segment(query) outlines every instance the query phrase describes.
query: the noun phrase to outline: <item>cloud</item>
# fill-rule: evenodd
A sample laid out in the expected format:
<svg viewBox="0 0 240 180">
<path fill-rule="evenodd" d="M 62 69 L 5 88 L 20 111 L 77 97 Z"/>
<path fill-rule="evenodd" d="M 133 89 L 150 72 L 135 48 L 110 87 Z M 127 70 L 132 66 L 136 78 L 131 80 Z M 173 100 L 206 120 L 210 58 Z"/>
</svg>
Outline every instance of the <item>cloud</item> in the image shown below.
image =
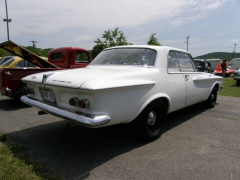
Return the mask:
<svg viewBox="0 0 240 180">
<path fill-rule="evenodd" d="M 236 43 L 236 42 L 240 42 L 240 39 L 232 39 L 231 42 Z"/>
<path fill-rule="evenodd" d="M 191 23 L 198 20 L 199 19 L 201 19 L 205 17 L 207 15 L 202 14 L 199 14 L 195 15 L 191 15 L 190 17 L 190 15 L 186 17 L 182 18 L 178 18 L 174 20 L 169 23 L 170 26 L 175 27 L 180 26 L 187 23 Z"/>
<path fill-rule="evenodd" d="M 13 19 L 12 26 L 21 33 L 23 32 L 30 33 L 32 32 L 43 35 L 50 32 L 58 32 L 64 29 L 74 28 L 77 29 L 85 28 L 103 29 L 105 30 L 117 27 L 132 27 L 157 21 L 166 20 L 179 16 L 189 9 L 208 9 L 221 6 L 224 1 L 218 0 L 203 0 L 199 2 L 198 0 L 150 0 L 146 1 L 142 0 L 110 0 L 104 0 L 100 1 L 96 0 L 70 0 L 72 1 L 64 0 L 21 0 L 12 0 L 8 2 L 9 11 L 9 15 Z M 185 19 L 179 19 L 172 22 L 171 25 L 180 25 Z"/>
</svg>

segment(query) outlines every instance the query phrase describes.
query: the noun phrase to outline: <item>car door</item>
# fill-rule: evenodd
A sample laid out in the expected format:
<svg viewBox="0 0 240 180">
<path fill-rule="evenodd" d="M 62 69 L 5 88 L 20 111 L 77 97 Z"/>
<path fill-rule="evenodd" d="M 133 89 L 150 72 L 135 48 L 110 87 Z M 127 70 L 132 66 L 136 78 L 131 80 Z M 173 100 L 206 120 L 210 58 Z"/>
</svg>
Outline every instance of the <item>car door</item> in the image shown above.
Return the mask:
<svg viewBox="0 0 240 180">
<path fill-rule="evenodd" d="M 185 78 L 181 71 L 178 61 L 177 56 L 175 51 L 170 51 L 168 54 L 168 66 L 167 68 L 168 72 L 168 76 L 166 85 L 168 88 L 168 95 L 170 98 L 171 104 L 169 112 L 173 111 L 177 110 L 186 106 L 187 92 L 185 80 Z"/>
<path fill-rule="evenodd" d="M 198 102 L 203 101 L 206 96 L 206 94 L 209 89 L 208 84 L 202 81 L 195 81 L 195 79 L 203 78 L 204 74 L 207 75 L 207 73 L 199 72 L 198 71 L 194 63 L 193 64 L 193 60 L 189 54 L 184 52 L 176 52 L 177 57 L 181 72 L 185 81 L 186 87 L 186 99 L 185 103 L 187 106 L 190 105 L 194 104 Z"/>
</svg>

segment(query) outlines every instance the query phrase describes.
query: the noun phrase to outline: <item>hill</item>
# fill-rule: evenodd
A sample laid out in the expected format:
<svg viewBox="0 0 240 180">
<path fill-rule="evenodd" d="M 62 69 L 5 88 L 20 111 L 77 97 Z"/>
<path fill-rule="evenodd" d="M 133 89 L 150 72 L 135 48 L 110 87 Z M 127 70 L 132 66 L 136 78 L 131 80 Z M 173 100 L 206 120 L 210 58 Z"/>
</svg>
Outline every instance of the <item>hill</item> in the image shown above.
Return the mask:
<svg viewBox="0 0 240 180">
<path fill-rule="evenodd" d="M 233 57 L 233 53 L 227 52 L 212 52 L 214 53 L 210 53 L 203 55 L 195 57 L 193 58 L 195 59 L 224 59 L 231 60 Z M 240 58 L 240 53 L 235 53 L 234 56 L 234 58 Z"/>
</svg>

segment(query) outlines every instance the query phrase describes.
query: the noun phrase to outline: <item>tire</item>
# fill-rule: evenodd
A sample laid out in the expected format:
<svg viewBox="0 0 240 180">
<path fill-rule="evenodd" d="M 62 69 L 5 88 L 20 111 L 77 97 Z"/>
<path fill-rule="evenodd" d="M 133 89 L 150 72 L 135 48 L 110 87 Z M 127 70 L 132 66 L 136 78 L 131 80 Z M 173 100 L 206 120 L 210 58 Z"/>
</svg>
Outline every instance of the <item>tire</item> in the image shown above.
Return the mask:
<svg viewBox="0 0 240 180">
<path fill-rule="evenodd" d="M 240 85 L 240 80 L 236 80 L 236 84 L 239 85 Z"/>
<path fill-rule="evenodd" d="M 216 104 L 217 98 L 217 87 L 214 87 L 212 91 L 207 100 L 203 102 L 204 106 L 207 108 L 214 108 Z"/>
<path fill-rule="evenodd" d="M 133 121 L 134 125 L 133 127 L 135 131 L 135 135 L 142 140 L 146 142 L 149 142 L 157 139 L 161 136 L 166 120 L 167 112 L 167 108 L 166 104 L 162 101 L 160 100 L 156 100 L 149 104 L 140 114 L 137 118 Z"/>
</svg>

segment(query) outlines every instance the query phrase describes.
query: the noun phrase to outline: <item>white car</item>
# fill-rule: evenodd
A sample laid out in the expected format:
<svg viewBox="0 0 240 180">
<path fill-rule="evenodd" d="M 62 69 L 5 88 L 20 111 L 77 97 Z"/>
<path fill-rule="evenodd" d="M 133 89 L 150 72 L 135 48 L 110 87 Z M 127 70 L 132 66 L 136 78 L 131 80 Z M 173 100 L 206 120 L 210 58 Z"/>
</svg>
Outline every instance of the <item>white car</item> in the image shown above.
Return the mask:
<svg viewBox="0 0 240 180">
<path fill-rule="evenodd" d="M 64 70 L 34 74 L 23 78 L 22 81 L 27 84 L 25 91 L 27 95 L 20 98 L 25 103 L 40 109 L 39 114 L 48 113 L 55 115 L 84 126 L 95 128 L 125 123 L 130 123 L 137 135 L 142 139 L 147 141 L 151 141 L 160 137 L 165 123 L 167 114 L 186 107 L 203 101 L 206 107 L 211 108 L 215 106 L 217 98 L 217 92 L 222 88 L 223 78 L 209 73 L 199 72 L 190 54 L 186 51 L 174 48 L 162 46 L 134 45 L 108 48 L 102 51 L 88 67 L 79 69 Z"/>
</svg>

